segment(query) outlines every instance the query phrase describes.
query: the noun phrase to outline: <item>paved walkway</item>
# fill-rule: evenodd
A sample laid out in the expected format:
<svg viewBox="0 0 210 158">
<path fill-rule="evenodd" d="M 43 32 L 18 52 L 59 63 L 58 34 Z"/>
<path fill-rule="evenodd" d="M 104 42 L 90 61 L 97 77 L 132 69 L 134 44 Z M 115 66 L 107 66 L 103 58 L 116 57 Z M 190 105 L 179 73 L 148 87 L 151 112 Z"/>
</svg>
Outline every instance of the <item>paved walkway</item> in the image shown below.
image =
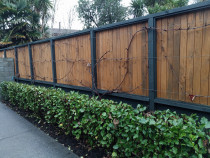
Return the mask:
<svg viewBox="0 0 210 158">
<path fill-rule="evenodd" d="M 47 135 L 32 124 L 17 114 L 2 103 L 0 101 L 0 158 L 79 158 L 76 155 Z"/>
</svg>

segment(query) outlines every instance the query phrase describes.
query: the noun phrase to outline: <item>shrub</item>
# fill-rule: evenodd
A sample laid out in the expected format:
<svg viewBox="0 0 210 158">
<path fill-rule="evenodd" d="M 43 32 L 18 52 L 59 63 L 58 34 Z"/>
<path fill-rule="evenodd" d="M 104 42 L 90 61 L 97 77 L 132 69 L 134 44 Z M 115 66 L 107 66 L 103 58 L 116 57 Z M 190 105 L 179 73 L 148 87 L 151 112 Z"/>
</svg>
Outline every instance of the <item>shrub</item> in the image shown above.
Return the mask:
<svg viewBox="0 0 210 158">
<path fill-rule="evenodd" d="M 208 134 L 210 126 L 210 122 L 205 118 L 198 120 L 198 116 L 194 115 L 188 116 L 183 114 L 179 115 L 168 110 L 164 111 L 156 111 L 153 113 L 146 113 L 146 108 L 140 105 L 139 104 L 135 110 L 130 105 L 123 103 L 117 103 L 111 100 L 104 99 L 100 100 L 95 97 L 90 98 L 88 95 L 80 94 L 76 92 L 71 92 L 67 93 L 60 89 L 47 88 L 34 86 L 12 82 L 4 82 L 0 84 L 3 99 L 14 105 L 16 105 L 23 109 L 32 111 L 38 118 L 43 119 L 49 123 L 56 124 L 65 131 L 66 134 L 73 134 L 78 139 L 82 137 L 88 140 L 89 144 L 93 146 L 101 146 L 111 153 L 113 157 L 159 157 L 204 157 L 207 152 L 207 148 L 210 138 Z"/>
</svg>

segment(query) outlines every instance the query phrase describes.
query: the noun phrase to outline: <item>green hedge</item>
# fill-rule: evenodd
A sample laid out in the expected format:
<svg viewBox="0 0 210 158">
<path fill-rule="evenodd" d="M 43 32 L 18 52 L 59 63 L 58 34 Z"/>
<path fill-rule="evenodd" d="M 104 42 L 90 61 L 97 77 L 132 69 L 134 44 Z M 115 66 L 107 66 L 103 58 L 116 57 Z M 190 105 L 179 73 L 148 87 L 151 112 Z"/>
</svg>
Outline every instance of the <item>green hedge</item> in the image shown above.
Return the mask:
<svg viewBox="0 0 210 158">
<path fill-rule="evenodd" d="M 130 105 L 123 103 L 117 103 L 111 100 L 104 99 L 100 100 L 94 97 L 91 98 L 87 95 L 80 94 L 76 92 L 71 92 L 67 93 L 60 89 L 47 88 L 34 86 L 12 82 L 4 82 L 0 84 L 3 99 L 7 101 L 12 105 L 16 105 L 23 109 L 32 111 L 34 115 L 35 115 L 49 123 L 57 124 L 61 128 L 68 134 L 71 133 L 78 139 L 81 137 L 85 138 L 93 146 L 102 146 L 114 157 L 159 157 L 207 157 L 207 148 L 210 138 L 207 132 L 209 132 L 210 124 L 206 118 L 202 118 L 199 122 L 197 115 L 186 116 L 188 115 L 179 115 L 168 110 L 164 111 L 157 111 L 153 113 L 145 113 L 146 108 L 140 105 L 134 110 Z"/>
</svg>

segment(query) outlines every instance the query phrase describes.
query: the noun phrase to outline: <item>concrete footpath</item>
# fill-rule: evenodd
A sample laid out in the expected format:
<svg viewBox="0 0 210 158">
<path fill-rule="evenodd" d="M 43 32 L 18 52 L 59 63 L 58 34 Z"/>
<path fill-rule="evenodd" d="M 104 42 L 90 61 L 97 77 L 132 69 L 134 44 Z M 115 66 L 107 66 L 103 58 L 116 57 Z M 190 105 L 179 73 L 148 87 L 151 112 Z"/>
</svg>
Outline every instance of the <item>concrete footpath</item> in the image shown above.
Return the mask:
<svg viewBox="0 0 210 158">
<path fill-rule="evenodd" d="M 0 102 L 0 158 L 78 158 L 78 156 L 73 153 L 63 146 L 54 140 L 54 139 L 47 135 L 39 129 L 29 122 L 7 107 L 6 105 Z"/>
</svg>

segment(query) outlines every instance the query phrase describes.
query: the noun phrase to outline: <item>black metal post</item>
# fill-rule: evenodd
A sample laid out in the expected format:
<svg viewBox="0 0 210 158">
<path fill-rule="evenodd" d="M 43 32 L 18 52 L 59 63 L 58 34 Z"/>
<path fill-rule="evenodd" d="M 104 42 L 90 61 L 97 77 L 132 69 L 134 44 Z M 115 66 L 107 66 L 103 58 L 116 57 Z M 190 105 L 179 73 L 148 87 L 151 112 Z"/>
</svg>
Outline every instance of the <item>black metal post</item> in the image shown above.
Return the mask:
<svg viewBox="0 0 210 158">
<path fill-rule="evenodd" d="M 91 70 L 92 74 L 92 89 L 95 90 L 97 89 L 97 74 L 96 59 L 96 34 L 94 30 L 92 30 L 90 31 L 91 45 L 91 68 L 92 72 Z"/>
<path fill-rule="evenodd" d="M 4 49 L 4 58 L 7 58 L 6 51 L 6 49 Z"/>
<path fill-rule="evenodd" d="M 55 87 L 55 86 L 57 82 L 56 73 L 56 69 L 55 54 L 55 49 L 54 40 L 51 39 L 50 41 L 51 49 L 51 54 L 52 66 L 53 80 L 53 84 L 54 82 L 53 86 Z"/>
<path fill-rule="evenodd" d="M 31 79 L 31 83 L 33 83 L 34 79 L 33 63 L 32 54 L 31 46 L 32 45 L 28 44 L 29 56 L 30 65 Z"/>
<path fill-rule="evenodd" d="M 154 29 L 152 29 L 156 27 L 156 22 L 155 18 L 150 18 L 148 21 L 148 27 L 149 25 L 148 34 L 148 45 L 149 67 L 149 99 L 149 109 L 150 111 L 154 111 L 155 109 L 155 104 L 154 100 L 156 97 L 157 81 L 156 82 L 157 78 L 156 59 L 156 30 Z"/>
<path fill-rule="evenodd" d="M 16 77 L 20 78 L 19 77 L 19 72 L 18 59 L 18 52 L 16 47 L 14 48 L 15 50 L 15 56 L 16 70 Z"/>
</svg>

